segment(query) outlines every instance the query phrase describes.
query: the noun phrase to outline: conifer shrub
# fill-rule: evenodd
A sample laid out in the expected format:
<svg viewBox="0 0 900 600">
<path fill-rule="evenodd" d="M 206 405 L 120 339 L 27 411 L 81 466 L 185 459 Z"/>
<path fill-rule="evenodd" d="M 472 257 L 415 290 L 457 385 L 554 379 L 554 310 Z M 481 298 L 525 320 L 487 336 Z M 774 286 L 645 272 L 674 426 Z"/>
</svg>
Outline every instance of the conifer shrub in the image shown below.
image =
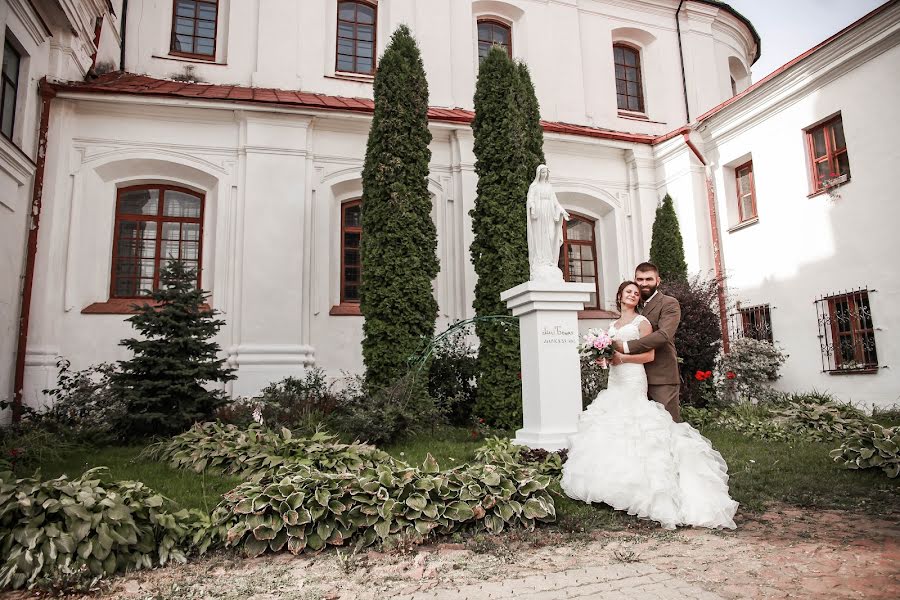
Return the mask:
<svg viewBox="0 0 900 600">
<path fill-rule="evenodd" d="M 652 239 L 650 251 L 650 261 L 658 267 L 663 282 L 670 282 L 687 281 L 687 268 L 682 237 L 672 198 L 666 194 L 656 211 L 652 232 Z"/>
<path fill-rule="evenodd" d="M 360 309 L 364 317 L 362 350 L 366 371 L 365 379 L 372 392 L 394 386 L 408 371 L 408 359 L 420 349 L 423 340 L 433 337 L 437 308 L 431 284 L 438 272 L 436 227 L 431 217 L 432 203 L 427 184 L 429 170 L 431 134 L 428 127 L 428 86 L 419 50 L 407 26 L 401 25 L 395 32 L 379 64 L 374 83 L 374 114 L 367 144 L 363 174 L 361 259 L 362 279 L 360 291 Z"/>
<path fill-rule="evenodd" d="M 150 295 L 155 305 L 145 303 L 128 320 L 141 336 L 119 342 L 133 353 L 132 359 L 119 362 L 118 370 L 110 374 L 112 389 L 126 404 L 127 411 L 122 421 L 124 435 L 139 437 L 180 433 L 196 422 L 209 420 L 217 408 L 227 401 L 222 390 L 207 389 L 208 384 L 223 383 L 235 378 L 233 371 L 218 355 L 220 348 L 213 339 L 225 322 L 215 318 L 217 312 L 205 306 L 206 292 L 196 288 L 196 275 L 180 261 L 171 259 L 160 271 L 160 287 Z"/>
</svg>

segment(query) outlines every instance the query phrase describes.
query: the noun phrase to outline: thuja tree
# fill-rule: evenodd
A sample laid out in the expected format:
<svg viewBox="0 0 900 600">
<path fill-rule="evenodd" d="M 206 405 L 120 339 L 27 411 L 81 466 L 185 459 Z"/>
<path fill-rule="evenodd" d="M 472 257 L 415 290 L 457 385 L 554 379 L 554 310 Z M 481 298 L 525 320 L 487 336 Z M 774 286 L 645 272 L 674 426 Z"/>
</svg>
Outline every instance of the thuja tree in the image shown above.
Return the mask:
<svg viewBox="0 0 900 600">
<path fill-rule="evenodd" d="M 543 159 L 538 106 L 527 69 L 512 62 L 504 50 L 494 47 L 481 64 L 474 97 L 475 117 L 473 122 L 475 167 L 478 178 L 475 206 L 471 213 L 474 238 L 470 249 L 477 278 L 474 306 L 477 317 L 476 330 L 479 340 L 476 413 L 495 426 L 510 428 L 521 426 L 521 396 L 519 339 L 517 326 L 483 317 L 509 315 L 506 306 L 500 299 L 500 293 L 527 280 L 529 271 L 526 232 L 525 196 L 536 167 Z"/>
<path fill-rule="evenodd" d="M 360 294 L 360 309 L 365 318 L 362 348 L 368 386 L 376 388 L 386 387 L 401 378 L 409 368 L 408 359 L 420 349 L 423 340 L 433 337 L 437 309 L 431 285 L 438 272 L 436 229 L 431 217 L 432 204 L 427 187 L 431 135 L 428 126 L 428 87 L 419 50 L 408 28 L 402 24 L 395 32 L 380 62 L 374 83 L 375 112 L 368 139 L 363 176 L 361 260 L 363 277 Z"/>
<path fill-rule="evenodd" d="M 677 217 L 671 197 L 667 193 L 661 204 L 658 206 L 652 231 L 652 239 L 650 253 L 650 261 L 658 266 L 662 281 L 687 281 L 687 270 L 683 242 Z"/>
<path fill-rule="evenodd" d="M 193 423 L 211 418 L 216 408 L 226 401 L 222 391 L 207 389 L 206 384 L 227 381 L 235 378 L 233 371 L 218 357 L 219 347 L 212 339 L 225 322 L 215 318 L 216 312 L 205 306 L 206 293 L 196 287 L 196 274 L 179 261 L 171 261 L 160 270 L 160 287 L 151 296 L 153 304 L 145 303 L 135 315 L 127 319 L 140 334 L 140 338 L 129 338 L 119 342 L 133 353 L 133 358 L 119 363 L 119 368 L 112 376 L 112 387 L 123 399 L 127 407 L 122 433 L 132 436 L 164 435 L 178 433 L 190 427 Z"/>
</svg>

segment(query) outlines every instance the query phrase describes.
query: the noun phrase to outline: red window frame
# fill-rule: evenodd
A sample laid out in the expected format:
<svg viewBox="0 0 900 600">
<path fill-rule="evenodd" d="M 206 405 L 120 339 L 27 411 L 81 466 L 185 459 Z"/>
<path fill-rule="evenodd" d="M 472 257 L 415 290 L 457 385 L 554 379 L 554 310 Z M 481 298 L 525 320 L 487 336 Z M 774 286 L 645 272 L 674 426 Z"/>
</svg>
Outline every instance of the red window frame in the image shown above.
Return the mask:
<svg viewBox="0 0 900 600">
<path fill-rule="evenodd" d="M 625 43 L 617 43 L 613 45 L 614 64 L 617 104 L 619 110 L 631 112 L 645 113 L 645 105 L 643 91 L 643 82 L 641 62 L 641 53 L 639 48 Z M 626 52 L 634 55 L 634 65 L 627 65 Z M 636 84 L 637 94 L 628 93 L 628 83 Z M 635 99 L 637 103 L 637 108 L 630 108 L 630 99 Z M 618 61 L 617 50 L 622 51 L 622 61 Z M 628 76 L 633 69 L 633 77 Z M 622 76 L 620 77 L 620 67 Z"/>
<path fill-rule="evenodd" d="M 738 210 L 740 224 L 758 217 L 755 190 L 755 186 L 753 165 L 752 160 L 735 168 L 735 174 Z M 750 215 L 744 214 L 744 199 L 749 196 L 752 211 Z M 741 182 L 741 177 L 744 173 L 748 173 L 749 189 L 747 190 L 742 189 Z"/>
<path fill-rule="evenodd" d="M 342 73 L 353 73 L 367 75 L 374 75 L 376 68 L 378 7 L 377 2 L 366 0 L 340 0 L 337 4 L 337 23 L 335 49 L 335 71 Z M 370 8 L 373 13 L 372 23 L 359 22 L 359 8 L 362 6 Z M 355 5 L 353 22 L 341 18 L 341 8 L 345 5 Z M 372 57 L 360 57 L 359 52 L 359 46 L 360 42 L 371 43 L 372 51 Z M 342 39 L 351 41 L 353 48 L 353 54 L 340 53 L 340 43 Z M 371 41 L 360 39 L 359 33 L 360 27 L 371 27 Z M 352 68 L 348 70 L 340 67 L 340 56 L 350 57 L 352 61 Z M 341 24 L 352 26 L 353 32 L 353 37 L 341 37 Z M 369 58 L 371 66 L 368 70 L 362 69 L 358 66 L 361 59 Z"/>
<path fill-rule="evenodd" d="M 596 245 L 596 220 L 570 211 L 570 220 L 563 227 L 563 243 L 560 255 L 559 267 L 562 271 L 566 281 L 583 282 L 583 279 L 575 279 L 570 272 L 569 246 L 585 246 L 591 248 L 593 260 L 581 260 L 582 263 L 593 262 L 593 274 L 595 290 L 595 304 L 590 306 L 586 305 L 584 310 L 599 310 L 601 305 L 599 285 L 599 258 Z M 586 223 L 590 226 L 591 234 L 591 240 L 569 240 L 568 235 L 568 225 L 574 221 Z M 584 277 L 583 270 L 580 277 Z"/>
<path fill-rule="evenodd" d="M 177 186 L 176 185 L 142 185 L 119 188 L 117 194 L 111 266 L 110 289 L 110 298 L 129 299 L 146 299 L 147 295 L 118 295 L 117 290 L 117 265 L 123 257 L 119 255 L 119 246 L 121 229 L 120 224 L 126 222 L 156 223 L 155 248 L 152 259 L 154 263 L 153 289 L 157 290 L 159 286 L 160 261 L 164 258 L 161 254 L 162 248 L 164 223 L 183 223 L 198 224 L 198 250 L 196 263 L 197 289 L 201 289 L 201 282 L 203 251 L 203 223 L 205 207 L 205 198 L 203 194 L 190 189 Z M 128 193 L 143 190 L 158 190 L 159 196 L 156 215 L 149 215 L 120 213 L 120 207 L 123 196 Z M 165 191 L 175 191 L 196 197 L 200 202 L 200 217 L 186 217 L 164 216 Z M 138 265 L 142 257 L 137 256 Z M 186 241 L 179 238 L 180 243 Z M 144 278 L 136 277 L 138 281 Z M 179 256 L 181 251 L 179 245 Z"/>
<path fill-rule="evenodd" d="M 209 61 L 214 61 L 216 57 L 217 46 L 219 7 L 219 0 L 173 0 L 172 20 L 170 44 L 170 55 Z M 208 54 L 197 52 L 188 52 L 177 49 L 176 43 L 178 35 L 188 35 L 177 33 L 177 26 L 179 18 L 193 20 L 193 33 L 188 36 L 192 39 L 192 47 L 196 50 L 196 39 L 210 39 L 208 36 L 199 36 L 199 26 L 201 22 L 208 22 L 208 19 L 199 19 L 199 9 L 201 5 L 211 6 L 215 12 L 215 18 L 213 22 L 212 53 Z M 179 2 L 192 2 L 195 8 L 194 17 L 179 17 L 178 12 Z"/>
<path fill-rule="evenodd" d="M 485 58 L 493 45 L 498 45 L 504 48 L 511 59 L 512 57 L 512 29 L 509 24 L 496 19 L 487 18 L 477 19 L 478 54 L 479 62 Z M 498 41 L 497 36 L 498 32 L 505 32 L 508 42 Z M 483 31 L 482 25 L 486 26 L 487 31 Z"/>
<path fill-rule="evenodd" d="M 811 181 L 813 194 L 825 190 L 824 180 L 833 174 L 837 176 L 844 175 L 849 179 L 850 175 L 849 156 L 847 151 L 845 134 L 842 121 L 841 114 L 806 130 L 806 136 L 807 148 L 810 164 Z M 815 143 L 816 134 L 821 131 L 826 146 L 823 154 L 817 154 Z M 838 125 L 840 130 L 844 145 L 839 145 L 835 131 Z M 826 166 L 824 175 L 819 172 L 819 164 Z M 844 165 L 840 163 L 842 158 Z"/>
<path fill-rule="evenodd" d="M 341 240 L 340 301 L 341 304 L 360 304 L 359 295 L 357 291 L 357 298 L 353 299 L 346 299 L 346 289 L 348 286 L 347 269 L 351 267 L 356 267 L 359 272 L 359 280 L 354 284 L 358 289 L 362 281 L 362 273 L 361 254 L 358 262 L 353 264 L 348 264 L 346 260 L 346 250 L 348 249 L 360 251 L 362 234 L 361 217 L 361 199 L 347 201 L 341 204 Z M 348 209 L 360 207 L 360 226 L 348 226 L 346 217 Z M 346 246 L 346 233 L 354 233 L 359 234 L 359 245 L 355 248 Z"/>
<path fill-rule="evenodd" d="M 827 299 L 834 354 L 834 365 L 837 370 L 869 370 L 878 368 L 877 350 L 874 335 L 875 330 L 867 290 L 861 290 L 853 292 L 829 297 Z M 853 356 L 849 367 L 842 351 L 845 347 L 851 348 Z"/>
<path fill-rule="evenodd" d="M 772 326 L 771 321 L 771 313 L 769 304 L 746 307 L 739 307 L 738 311 L 740 316 L 742 329 L 741 332 L 743 337 L 747 337 L 771 343 L 774 343 Z"/>
</svg>

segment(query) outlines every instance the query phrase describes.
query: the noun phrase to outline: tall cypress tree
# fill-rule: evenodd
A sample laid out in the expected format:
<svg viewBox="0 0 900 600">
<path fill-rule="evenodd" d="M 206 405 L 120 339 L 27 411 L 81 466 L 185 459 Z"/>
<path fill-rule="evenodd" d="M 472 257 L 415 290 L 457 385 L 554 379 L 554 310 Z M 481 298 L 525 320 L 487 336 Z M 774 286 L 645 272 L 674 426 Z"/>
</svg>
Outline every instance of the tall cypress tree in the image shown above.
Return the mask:
<svg viewBox="0 0 900 600">
<path fill-rule="evenodd" d="M 493 47 L 480 66 L 474 99 L 475 117 L 473 121 L 475 168 L 478 178 L 475 206 L 471 213 L 474 238 L 470 249 L 477 278 L 474 307 L 478 317 L 510 314 L 500 298 L 500 293 L 527 280 L 529 275 L 525 203 L 528 187 L 534 174 L 534 144 L 525 121 L 527 103 L 522 97 L 523 86 L 518 68 L 501 48 Z M 518 327 L 491 320 L 478 320 L 475 325 L 479 341 L 476 413 L 495 426 L 510 428 L 521 426 L 521 396 L 519 338 Z"/>
<path fill-rule="evenodd" d="M 543 129 L 540 122 L 540 110 L 534 87 L 527 64 L 521 61 L 517 66 L 520 89 L 520 94 L 525 122 L 526 136 L 526 149 L 529 155 L 528 172 L 534 177 L 537 166 L 546 162 L 543 147 Z"/>
<path fill-rule="evenodd" d="M 127 413 L 124 419 L 124 433 L 138 437 L 181 433 L 196 422 L 211 419 L 216 408 L 226 401 L 221 391 L 207 390 L 203 384 L 210 382 L 224 382 L 234 379 L 233 369 L 225 366 L 225 361 L 217 357 L 220 347 L 212 339 L 225 322 L 214 318 L 216 312 L 203 306 L 207 293 L 195 287 L 196 275 L 179 261 L 171 261 L 160 272 L 160 288 L 151 295 L 156 307 L 145 303 L 138 313 L 127 319 L 141 335 L 141 339 L 128 338 L 119 343 L 133 352 L 133 358 L 119 363 L 119 370 L 112 375 L 112 386 L 126 403 Z"/>
<path fill-rule="evenodd" d="M 650 251 L 650 259 L 659 269 L 661 278 L 665 281 L 687 281 L 687 270 L 683 242 L 672 199 L 667 193 L 662 202 L 657 209 L 652 231 L 652 239 Z"/>
<path fill-rule="evenodd" d="M 400 25 L 380 61 L 374 84 L 375 111 L 368 139 L 363 176 L 361 259 L 362 266 L 361 311 L 365 318 L 362 347 L 368 385 L 375 388 L 388 386 L 408 372 L 407 360 L 421 347 L 422 340 L 433 336 L 438 306 L 432 292 L 432 282 L 438 272 L 436 229 L 431 217 L 432 204 L 427 187 L 431 134 L 428 128 L 428 88 L 420 52 L 407 26 Z"/>
</svg>

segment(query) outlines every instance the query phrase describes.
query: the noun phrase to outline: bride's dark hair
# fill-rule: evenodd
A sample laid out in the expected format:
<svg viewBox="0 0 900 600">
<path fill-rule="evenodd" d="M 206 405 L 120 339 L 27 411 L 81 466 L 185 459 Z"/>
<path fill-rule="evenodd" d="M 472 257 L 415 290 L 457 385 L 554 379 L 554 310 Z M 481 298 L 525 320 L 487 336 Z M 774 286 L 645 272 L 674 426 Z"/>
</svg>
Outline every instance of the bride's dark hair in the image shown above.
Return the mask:
<svg viewBox="0 0 900 600">
<path fill-rule="evenodd" d="M 639 293 L 639 300 L 636 308 L 641 308 L 644 302 L 643 298 L 640 294 L 640 288 L 636 282 L 630 280 L 626 280 L 620 284 L 616 294 L 615 303 L 617 311 L 621 312 L 621 299 L 622 293 L 627 286 L 632 285 L 638 287 Z"/>
</svg>

